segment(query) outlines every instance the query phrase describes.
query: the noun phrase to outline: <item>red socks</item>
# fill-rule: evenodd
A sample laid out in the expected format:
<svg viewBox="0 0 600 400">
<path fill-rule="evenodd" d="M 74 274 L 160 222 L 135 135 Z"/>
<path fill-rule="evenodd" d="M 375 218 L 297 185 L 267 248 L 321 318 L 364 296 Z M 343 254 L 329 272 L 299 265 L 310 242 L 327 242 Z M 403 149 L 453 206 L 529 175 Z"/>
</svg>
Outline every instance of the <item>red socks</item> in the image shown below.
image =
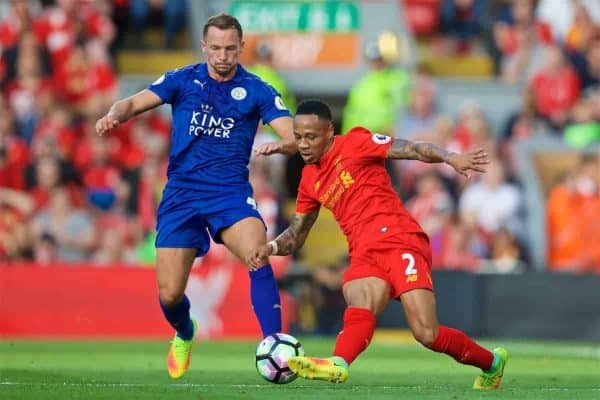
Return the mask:
<svg viewBox="0 0 600 400">
<path fill-rule="evenodd" d="M 344 359 L 349 366 L 363 350 L 364 351 L 371 341 L 375 329 L 376 317 L 367 309 L 352 307 L 345 309 L 343 330 L 338 334 L 333 355 Z M 434 351 L 447 354 L 460 363 L 474 366 L 484 370 L 490 370 L 494 359 L 493 353 L 477 344 L 464 333 L 459 330 L 440 325 L 437 336 L 429 348 Z"/>
<path fill-rule="evenodd" d="M 338 334 L 334 351 L 332 356 L 337 356 L 343 358 L 349 366 L 363 350 L 364 351 L 370 342 L 374 332 L 376 324 L 375 316 L 367 309 L 353 307 L 349 307 L 345 310 L 344 317 L 344 323 L 342 331 Z"/>
<path fill-rule="evenodd" d="M 471 339 L 463 332 L 455 329 L 440 325 L 438 333 L 434 341 L 429 347 L 433 351 L 444 353 L 450 356 L 460 363 L 478 367 L 483 370 L 487 370 L 491 368 L 495 356 L 488 350 L 480 346 Z"/>
</svg>

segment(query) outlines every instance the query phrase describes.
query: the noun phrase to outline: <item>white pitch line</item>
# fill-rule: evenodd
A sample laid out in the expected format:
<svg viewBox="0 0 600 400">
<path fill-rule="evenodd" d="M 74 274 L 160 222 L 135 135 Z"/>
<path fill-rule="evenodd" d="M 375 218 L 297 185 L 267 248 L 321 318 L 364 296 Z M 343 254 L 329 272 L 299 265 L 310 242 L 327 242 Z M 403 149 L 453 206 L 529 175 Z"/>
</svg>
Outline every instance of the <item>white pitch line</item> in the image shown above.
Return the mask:
<svg viewBox="0 0 600 400">
<path fill-rule="evenodd" d="M 58 387 L 56 386 L 81 387 L 115 388 L 122 387 L 173 387 L 196 388 L 204 388 L 227 387 L 244 389 L 245 388 L 267 388 L 280 387 L 285 385 L 261 384 L 210 384 L 188 383 L 157 384 L 147 383 L 81 383 L 65 382 L 61 383 L 55 382 L 24 382 L 0 381 L 0 385 L 11 386 L 45 386 Z M 351 389 L 386 390 L 429 390 L 434 389 L 447 390 L 448 386 L 355 386 L 350 386 Z M 525 388 L 515 388 L 510 387 L 501 389 L 503 391 L 517 391 L 530 390 L 543 392 L 570 391 L 585 391 L 600 392 L 600 387 L 596 388 L 571 388 L 551 387 L 533 388 L 529 387 Z M 286 387 L 299 389 L 304 388 L 314 388 L 314 386 L 291 385 Z M 332 386 L 331 389 L 338 386 Z"/>
</svg>

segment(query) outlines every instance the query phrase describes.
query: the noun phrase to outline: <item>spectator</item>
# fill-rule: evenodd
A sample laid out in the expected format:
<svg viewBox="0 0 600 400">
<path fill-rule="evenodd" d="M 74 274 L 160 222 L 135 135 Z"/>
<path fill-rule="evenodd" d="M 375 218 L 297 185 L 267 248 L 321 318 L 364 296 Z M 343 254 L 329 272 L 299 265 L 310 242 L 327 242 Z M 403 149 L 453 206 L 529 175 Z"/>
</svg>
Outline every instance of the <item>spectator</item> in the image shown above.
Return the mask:
<svg viewBox="0 0 600 400">
<path fill-rule="evenodd" d="M 115 35 L 115 30 L 111 21 L 94 7 L 93 3 L 79 4 L 77 0 L 56 0 L 56 5 L 45 10 L 36 22 L 41 25 L 41 43 L 46 46 L 51 55 L 54 70 L 58 70 L 65 63 L 74 47 L 86 43 L 90 40 L 99 40 L 107 50 Z"/>
<path fill-rule="evenodd" d="M 406 208 L 412 216 L 416 219 L 430 239 L 432 249 L 433 257 L 437 258 L 442 249 L 442 244 L 444 228 L 449 224 L 452 215 L 454 211 L 454 205 L 453 200 L 438 173 L 433 170 L 430 170 L 423 173 L 417 178 L 416 187 L 416 194 L 406 204 Z"/>
<path fill-rule="evenodd" d="M 567 33 L 565 40 L 565 46 L 568 50 L 576 52 L 583 52 L 588 46 L 591 40 L 599 35 L 600 35 L 600 27 L 592 19 L 588 11 L 588 9 L 584 4 L 574 1 L 575 14 L 571 25 Z"/>
<path fill-rule="evenodd" d="M 518 0 L 511 3 L 508 21 L 504 20 L 497 21 L 494 26 L 494 37 L 496 45 L 503 55 L 509 55 L 514 53 L 518 50 L 519 42 L 517 35 L 520 30 L 532 30 L 536 42 L 548 45 L 553 43 L 553 37 L 551 29 L 549 25 L 536 19 L 534 13 L 534 0 Z"/>
<path fill-rule="evenodd" d="M 134 191 L 137 201 L 136 208 L 139 215 L 141 226 L 144 233 L 149 233 L 154 232 L 156 217 L 156 213 L 166 179 L 166 162 L 155 156 L 150 156 L 145 159 L 140 168 L 134 171 L 133 175 L 135 176 L 134 180 L 135 184 Z"/>
<path fill-rule="evenodd" d="M 39 49 L 32 34 L 24 33 L 19 43 L 19 46 L 13 55 L 15 59 L 9 59 L 9 80 L 5 86 L 5 92 L 9 103 L 15 111 L 17 124 L 20 135 L 29 143 L 32 138 L 40 112 L 38 106 L 41 97 L 52 96 L 53 85 L 49 76 L 44 74 L 43 53 Z"/>
<path fill-rule="evenodd" d="M 389 62 L 385 60 L 379 48 L 378 42 L 367 43 L 365 50 L 365 57 L 369 64 L 369 71 L 352 85 L 343 114 L 342 128 L 341 132 L 344 133 L 354 126 L 363 126 L 372 131 L 391 135 L 394 125 L 398 108 L 407 103 L 410 76 L 407 71 L 393 67 Z"/>
<path fill-rule="evenodd" d="M 441 244 L 441 248 L 439 253 L 433 252 L 433 264 L 434 268 L 440 268 L 450 270 L 455 270 L 474 271 L 478 270 L 483 261 L 485 246 L 481 241 L 474 225 L 467 223 L 460 218 L 458 214 L 454 214 L 449 223 L 443 230 Z"/>
<path fill-rule="evenodd" d="M 406 207 L 409 212 L 417 221 L 431 239 L 441 233 L 443 227 L 447 224 L 449 217 L 453 212 L 454 205 L 451 196 L 445 188 L 443 182 L 439 176 L 435 171 L 428 171 L 419 176 L 416 183 L 416 194 L 406 203 Z"/>
<path fill-rule="evenodd" d="M 33 147 L 40 147 L 39 141 L 50 141 L 56 144 L 55 150 L 62 160 L 71 160 L 75 152 L 74 151 L 79 134 L 74 125 L 74 118 L 69 108 L 62 104 L 55 102 L 51 107 L 46 116 L 39 120 L 36 127 L 33 140 Z"/>
<path fill-rule="evenodd" d="M 502 58 L 500 68 L 501 78 L 504 83 L 511 85 L 523 85 L 530 81 L 531 79 L 543 65 L 543 61 L 546 45 L 538 41 L 536 37 L 536 33 L 532 28 L 517 26 L 514 30 L 515 50 Z"/>
<path fill-rule="evenodd" d="M 591 98 L 580 98 L 570 112 L 570 118 L 564 130 L 564 138 L 566 143 L 573 147 L 584 148 L 595 143 L 600 143 L 600 122 L 595 119 L 594 110 L 594 100 Z"/>
<path fill-rule="evenodd" d="M 585 7 L 593 22 L 599 25 L 600 21 L 600 3 L 596 0 L 539 0 L 536 12 L 537 18 L 547 24 L 552 26 L 553 33 L 559 42 L 564 42 L 569 30 L 573 25 L 577 6 L 581 6 Z"/>
<path fill-rule="evenodd" d="M 4 18 L 0 23 L 0 50 L 5 50 L 16 45 L 20 37 L 25 33 L 32 31 L 39 39 L 41 36 L 41 27 L 38 21 L 35 20 L 33 11 L 31 9 L 29 0 L 10 0 L 10 7 Z"/>
<path fill-rule="evenodd" d="M 29 155 L 28 148 L 25 142 L 17 136 L 14 126 L 14 120 L 10 108 L 0 106 L 0 187 L 21 190 L 25 188 L 25 183 L 23 171 L 29 161 Z"/>
<path fill-rule="evenodd" d="M 413 140 L 415 136 L 419 136 L 431 131 L 436 120 L 435 107 L 436 87 L 428 73 L 419 70 L 413 79 L 414 83 L 406 110 L 401 116 L 397 125 L 396 137 L 406 139 Z"/>
<path fill-rule="evenodd" d="M 496 150 L 496 146 L 493 133 L 485 115 L 483 110 L 477 104 L 467 103 L 460 109 L 457 120 L 456 127 L 454 133 L 454 140 L 459 151 L 462 152 L 470 151 L 476 148 L 484 147 L 491 154 L 495 154 Z"/>
<path fill-rule="evenodd" d="M 570 58 L 573 65 L 576 70 L 578 75 L 581 80 L 581 85 L 583 89 L 590 89 L 597 88 L 600 82 L 600 37 L 599 37 L 592 40 L 589 44 L 584 53 L 574 52 L 570 52 Z"/>
<path fill-rule="evenodd" d="M 460 197 L 459 207 L 462 218 L 475 220 L 476 226 L 480 229 L 490 238 L 498 230 L 504 226 L 512 232 L 520 232 L 521 228 L 519 214 L 521 203 L 521 195 L 519 189 L 514 185 L 506 181 L 504 166 L 500 160 L 494 158 L 488 167 L 487 173 L 482 175 L 480 180 L 467 186 Z"/>
<path fill-rule="evenodd" d="M 33 249 L 33 260 L 36 265 L 42 266 L 51 264 L 57 262 L 59 262 L 58 257 L 58 250 L 56 241 L 52 235 L 44 233 L 41 237 L 37 239 Z"/>
<path fill-rule="evenodd" d="M 506 143 L 512 143 L 527 139 L 546 130 L 547 126 L 544 121 L 538 116 L 535 105 L 535 99 L 531 91 L 526 89 L 522 91 L 521 100 L 522 100 L 520 109 L 513 113 L 506 122 L 501 132 L 502 141 Z"/>
<path fill-rule="evenodd" d="M 134 249 L 129 246 L 127 241 L 125 240 L 123 232 L 117 229 L 107 229 L 101 231 L 99 248 L 92 254 L 92 261 L 99 266 L 111 266 L 134 263 L 137 257 Z"/>
<path fill-rule="evenodd" d="M 67 163 L 62 163 L 59 158 L 51 155 L 43 155 L 36 158 L 28 167 L 28 187 L 36 205 L 36 210 L 44 207 L 48 204 L 52 190 L 66 184 L 70 199 L 70 203 L 78 206 L 82 204 L 82 198 L 79 190 L 68 178 L 68 171 L 71 166 Z M 50 142 L 49 146 L 56 146 Z"/>
<path fill-rule="evenodd" d="M 100 107 L 112 102 L 117 90 L 117 84 L 116 77 L 110 65 L 100 59 L 95 62 L 89 57 L 88 49 L 93 49 L 93 47 L 74 46 L 70 51 L 64 63 L 59 66 L 56 73 L 57 89 L 65 101 L 72 107 L 81 114 L 85 116 L 93 116 L 92 110 L 98 110 Z"/>
<path fill-rule="evenodd" d="M 581 269 L 585 262 L 582 258 L 583 254 L 581 235 L 583 223 L 579 210 L 575 184 L 575 176 L 571 173 L 566 173 L 550 192 L 546 207 L 548 251 L 548 262 L 550 270 L 565 272 L 573 272 Z"/>
<path fill-rule="evenodd" d="M 595 271 L 600 271 L 600 251 L 598 248 L 598 235 L 600 232 L 599 220 L 600 222 L 600 157 L 597 152 L 582 155 L 575 179 L 575 187 L 579 200 L 578 206 L 583 226 L 579 236 L 582 241 L 583 251 L 583 257 L 585 262 L 586 272 Z"/>
<path fill-rule="evenodd" d="M 569 172 L 563 176 L 558 184 L 551 190 L 546 207 L 547 217 L 548 259 L 550 270 L 564 272 L 584 272 L 600 268 L 597 240 L 599 231 L 598 224 L 600 217 L 600 160 L 597 154 L 588 154 L 581 157 L 575 172 Z"/>
<path fill-rule="evenodd" d="M 477 272 L 482 273 L 520 273 L 525 271 L 525 265 L 521 259 L 521 252 L 520 247 L 514 235 L 507 228 L 502 228 L 494 233 L 492 240 L 490 259 L 483 263 Z"/>
<path fill-rule="evenodd" d="M 427 1 L 417 0 L 403 0 L 402 5 L 405 21 L 411 33 L 418 37 L 427 37 L 439 32 L 440 18 L 440 11 L 442 0 L 431 0 Z"/>
<path fill-rule="evenodd" d="M 31 197 L 27 193 L 3 187 L 0 184 L 0 259 L 8 259 L 14 261 L 21 261 L 31 257 L 31 244 L 27 221 L 34 210 L 34 203 Z"/>
<path fill-rule="evenodd" d="M 444 0 L 441 6 L 440 16 L 442 32 L 457 40 L 456 49 L 459 54 L 464 52 L 470 49 L 472 40 L 477 38 L 482 32 L 484 15 L 488 4 L 488 0 Z"/>
<path fill-rule="evenodd" d="M 91 163 L 81 172 L 88 202 L 93 206 L 100 210 L 107 210 L 111 208 L 115 202 L 117 187 L 120 182 L 120 172 L 117 166 L 110 161 L 110 157 L 108 143 L 101 137 L 95 135 L 91 137 Z"/>
<path fill-rule="evenodd" d="M 44 238 L 52 238 L 49 240 L 56 243 L 58 260 L 69 262 L 80 262 L 87 261 L 95 244 L 96 234 L 93 221 L 90 215 L 83 210 L 73 209 L 68 190 L 63 187 L 56 187 L 51 192 L 48 206 L 35 215 L 32 226 L 35 246 L 43 242 Z"/>
<path fill-rule="evenodd" d="M 132 26 L 136 34 L 137 44 L 138 47 L 144 48 L 146 44 L 143 39 L 143 34 L 148 24 L 148 19 L 152 13 L 160 13 L 163 15 L 165 36 L 165 47 L 170 48 L 175 47 L 175 41 L 176 35 L 185 24 L 186 11 L 187 7 L 186 0 L 130 0 L 130 10 Z"/>
<path fill-rule="evenodd" d="M 538 135 L 545 135 L 548 131 L 548 124 L 538 114 L 535 105 L 535 100 L 531 91 L 524 89 L 521 97 L 522 101 L 521 108 L 511 115 L 500 132 L 500 153 L 502 157 L 506 162 L 508 167 L 508 171 L 511 176 L 518 176 L 518 168 L 516 156 L 516 150 L 522 142 Z"/>
<path fill-rule="evenodd" d="M 536 108 L 539 114 L 546 119 L 551 126 L 556 129 L 561 129 L 567 121 L 570 108 L 574 105 L 578 98 L 581 90 L 581 84 L 579 79 L 573 68 L 569 64 L 562 51 L 558 46 L 552 46 L 547 48 L 545 58 L 545 64 L 532 79 L 530 86 L 536 102 Z"/>
<path fill-rule="evenodd" d="M 25 58 L 30 63 L 34 64 L 36 74 L 44 78 L 50 78 L 53 71 L 49 52 L 39 41 L 39 39 L 33 31 L 26 31 L 21 34 L 16 42 L 12 46 L 5 49 L 2 56 L 6 63 L 6 74 L 3 82 L 5 86 L 18 77 L 19 69 L 24 67 L 19 63 L 22 63 L 21 58 Z M 30 66 L 27 71 L 33 68 Z"/>
</svg>

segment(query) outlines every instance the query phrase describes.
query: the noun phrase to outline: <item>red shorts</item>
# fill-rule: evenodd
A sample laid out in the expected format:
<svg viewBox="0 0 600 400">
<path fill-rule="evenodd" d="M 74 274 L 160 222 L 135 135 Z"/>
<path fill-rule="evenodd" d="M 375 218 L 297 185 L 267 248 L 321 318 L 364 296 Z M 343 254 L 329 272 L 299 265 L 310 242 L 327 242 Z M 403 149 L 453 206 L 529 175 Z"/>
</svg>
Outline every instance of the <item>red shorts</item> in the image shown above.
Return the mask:
<svg viewBox="0 0 600 400">
<path fill-rule="evenodd" d="M 384 246 L 374 243 L 370 246 L 353 251 L 350 256 L 350 267 L 344 272 L 343 283 L 366 277 L 377 277 L 386 281 L 391 286 L 391 298 L 397 298 L 402 294 L 414 289 L 427 289 L 433 291 L 433 284 L 431 276 L 431 251 L 426 234 L 410 233 L 394 235 L 394 246 L 388 240 Z"/>
</svg>

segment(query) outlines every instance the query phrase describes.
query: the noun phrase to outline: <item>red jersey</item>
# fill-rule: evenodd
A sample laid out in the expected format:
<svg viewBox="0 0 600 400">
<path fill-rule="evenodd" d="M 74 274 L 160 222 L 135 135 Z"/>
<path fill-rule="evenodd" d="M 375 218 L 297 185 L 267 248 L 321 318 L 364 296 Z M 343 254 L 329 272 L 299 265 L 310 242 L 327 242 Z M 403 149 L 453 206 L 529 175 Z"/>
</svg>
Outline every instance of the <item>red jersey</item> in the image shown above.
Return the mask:
<svg viewBox="0 0 600 400">
<path fill-rule="evenodd" d="M 551 117 L 557 114 L 568 111 L 575 103 L 579 98 L 581 87 L 580 79 L 572 67 L 565 67 L 559 73 L 553 74 L 543 70 L 539 72 L 533 77 L 531 85 L 535 95 L 537 108 L 540 114 L 545 117 Z"/>
<path fill-rule="evenodd" d="M 355 127 L 344 136 L 335 136 L 332 146 L 321 158 L 317 164 L 306 165 L 303 170 L 297 199 L 296 212 L 300 214 L 306 214 L 317 210 L 322 205 L 331 210 L 347 239 L 351 251 L 367 243 L 382 242 L 383 238 L 379 233 L 417 233 L 424 234 L 418 223 L 409 215 L 395 191 L 385 168 L 385 159 L 394 139 L 388 136 L 373 133 L 363 127 Z"/>
</svg>

